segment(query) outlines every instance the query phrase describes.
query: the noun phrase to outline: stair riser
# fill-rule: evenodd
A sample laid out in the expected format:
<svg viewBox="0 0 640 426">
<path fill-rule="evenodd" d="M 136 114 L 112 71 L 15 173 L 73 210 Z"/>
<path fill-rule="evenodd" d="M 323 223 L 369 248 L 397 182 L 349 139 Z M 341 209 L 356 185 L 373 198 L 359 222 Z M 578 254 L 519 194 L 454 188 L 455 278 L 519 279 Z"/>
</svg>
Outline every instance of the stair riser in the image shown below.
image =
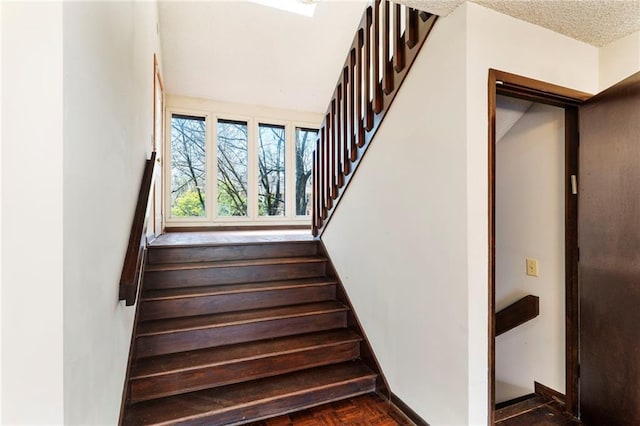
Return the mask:
<svg viewBox="0 0 640 426">
<path fill-rule="evenodd" d="M 311 256 L 317 254 L 317 244 L 314 240 L 309 242 L 299 242 L 268 244 L 249 244 L 201 247 L 202 246 L 184 247 L 150 247 L 148 254 L 148 264 L 163 264 L 193 262 L 216 261 L 250 259 L 304 256 Z"/>
<path fill-rule="evenodd" d="M 288 354 L 283 354 L 217 366 L 147 378 L 132 380 L 131 385 L 131 399 L 135 402 L 199 390 L 211 387 L 219 386 L 247 381 L 329 364 L 352 360 L 359 357 L 360 342 L 354 341 L 334 345 L 307 349 Z"/>
<path fill-rule="evenodd" d="M 246 266 L 225 267 L 181 270 L 159 271 L 152 271 L 146 272 L 144 286 L 145 290 L 227 284 L 231 284 L 304 278 L 320 277 L 325 274 L 326 262 L 320 261 L 317 262 Z"/>
<path fill-rule="evenodd" d="M 274 307 L 295 304 L 326 301 L 335 299 L 336 293 L 336 285 L 324 285 L 283 289 L 219 295 L 143 302 L 140 313 L 142 320 L 147 320 L 199 315 L 228 312 L 243 310 Z"/>
<path fill-rule="evenodd" d="M 205 329 L 186 331 L 164 334 L 138 337 L 136 342 L 137 346 L 137 358 L 185 351 L 225 345 L 304 333 L 347 327 L 347 315 L 345 311 L 335 312 L 299 317 L 280 319 Z"/>
<path fill-rule="evenodd" d="M 315 406 L 372 392 L 375 390 L 375 380 L 371 378 L 365 378 L 353 382 L 336 384 L 326 388 L 314 390 L 301 394 L 264 402 L 258 402 L 254 404 L 207 417 L 202 417 L 172 424 L 183 426 L 210 425 L 241 425 L 257 420 L 301 410 Z"/>
</svg>

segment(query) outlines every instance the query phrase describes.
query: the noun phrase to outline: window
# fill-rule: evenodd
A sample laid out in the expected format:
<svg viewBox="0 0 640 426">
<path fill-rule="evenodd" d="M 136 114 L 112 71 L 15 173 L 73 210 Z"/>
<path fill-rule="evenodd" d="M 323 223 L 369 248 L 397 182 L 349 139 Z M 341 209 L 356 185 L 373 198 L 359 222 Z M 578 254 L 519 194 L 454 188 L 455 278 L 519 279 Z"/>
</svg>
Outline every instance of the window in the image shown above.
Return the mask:
<svg viewBox="0 0 640 426">
<path fill-rule="evenodd" d="M 285 216 L 285 154 L 286 148 L 285 127 L 276 125 L 260 124 L 258 135 L 258 208 L 260 216 Z"/>
<path fill-rule="evenodd" d="M 247 216 L 248 212 L 247 204 L 248 198 L 248 122 L 225 120 L 217 120 L 217 179 L 218 183 L 217 190 L 217 212 L 219 217 Z"/>
<path fill-rule="evenodd" d="M 235 105 L 228 114 L 214 110 L 220 105 L 211 103 L 211 107 L 202 108 L 208 101 L 179 100 L 183 106 L 170 105 L 177 101 L 171 97 L 166 115 L 166 130 L 165 157 L 168 161 L 164 176 L 165 188 L 164 206 L 170 226 L 216 225 L 231 226 L 258 225 L 309 225 L 312 206 L 312 159 L 318 135 L 314 120 L 323 118 L 305 113 L 283 111 L 282 117 L 256 115 L 268 110 L 261 107 L 247 107 L 248 111 L 255 111 L 255 115 L 240 115 Z M 307 121 L 293 121 L 300 117 L 312 117 Z"/>
<path fill-rule="evenodd" d="M 171 217 L 202 217 L 206 215 L 206 121 L 204 117 L 173 114 L 171 118 L 171 202 L 170 210 Z"/>
<path fill-rule="evenodd" d="M 296 128 L 295 149 L 295 186 L 296 216 L 310 216 L 312 206 L 310 201 L 312 192 L 312 166 L 313 154 L 318 133 L 317 129 Z"/>
</svg>

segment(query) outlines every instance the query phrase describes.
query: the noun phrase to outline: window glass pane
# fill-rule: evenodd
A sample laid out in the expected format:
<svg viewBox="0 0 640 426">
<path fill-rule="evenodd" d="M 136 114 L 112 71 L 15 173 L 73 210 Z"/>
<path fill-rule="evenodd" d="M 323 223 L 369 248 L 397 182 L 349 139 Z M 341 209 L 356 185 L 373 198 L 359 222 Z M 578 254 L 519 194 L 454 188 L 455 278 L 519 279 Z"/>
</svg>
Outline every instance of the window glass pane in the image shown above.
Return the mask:
<svg viewBox="0 0 640 426">
<path fill-rule="evenodd" d="M 173 114 L 171 121 L 171 217 L 205 217 L 206 171 L 206 127 L 205 118 Z"/>
<path fill-rule="evenodd" d="M 248 127 L 246 122 L 225 120 L 218 120 L 217 127 L 217 141 L 218 183 L 217 210 L 218 216 L 247 216 L 248 150 Z"/>
<path fill-rule="evenodd" d="M 318 134 L 318 130 L 314 129 L 296 128 L 296 144 L 295 148 L 296 168 L 295 172 L 296 202 L 296 215 L 301 216 L 306 216 L 311 215 L 311 211 L 312 205 L 311 201 L 312 191 L 312 166 L 313 152 L 315 148 L 315 144 Z"/>
<path fill-rule="evenodd" d="M 285 213 L 285 130 L 284 126 L 259 124 L 258 147 L 258 163 L 259 169 L 258 182 L 259 214 L 262 216 L 283 216 Z"/>
</svg>

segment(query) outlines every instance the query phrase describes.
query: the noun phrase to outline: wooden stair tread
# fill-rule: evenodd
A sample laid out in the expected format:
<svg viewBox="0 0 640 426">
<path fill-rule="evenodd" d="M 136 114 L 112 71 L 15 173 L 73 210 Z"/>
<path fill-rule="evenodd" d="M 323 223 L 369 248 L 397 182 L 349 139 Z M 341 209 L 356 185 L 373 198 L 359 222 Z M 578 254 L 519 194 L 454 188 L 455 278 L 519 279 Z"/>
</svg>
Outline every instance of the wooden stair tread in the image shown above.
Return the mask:
<svg viewBox="0 0 640 426">
<path fill-rule="evenodd" d="M 131 374 L 131 380 L 214 366 L 261 358 L 287 353 L 297 352 L 301 350 L 320 347 L 329 347 L 341 343 L 361 341 L 362 337 L 353 331 L 346 329 L 340 329 L 307 334 L 239 344 L 171 354 L 152 357 L 140 360 L 135 365 Z"/>
<path fill-rule="evenodd" d="M 161 334 L 234 325 L 285 318 L 297 317 L 325 313 L 345 311 L 349 308 L 336 301 L 312 303 L 271 308 L 197 316 L 145 321 L 141 323 L 137 333 L 137 337 Z"/>
<path fill-rule="evenodd" d="M 127 414 L 126 425 L 148 425 L 173 424 L 179 421 L 194 421 L 218 414 L 265 404 L 296 395 L 306 394 L 352 382 L 375 379 L 376 374 L 361 362 L 356 361 L 320 367 L 278 376 L 168 397 L 133 404 Z"/>
<path fill-rule="evenodd" d="M 218 241 L 219 242 L 211 241 L 205 241 L 189 243 L 186 242 L 182 243 L 172 243 L 158 242 L 154 241 L 149 244 L 149 248 L 161 250 L 163 249 L 184 248 L 223 247 L 257 246 L 276 246 L 284 243 L 289 244 L 313 244 L 317 242 L 312 239 L 301 239 L 295 240 L 286 240 L 278 241 L 280 240 L 266 241 L 253 241 L 249 240 L 245 241 L 230 242 Z"/>
<path fill-rule="evenodd" d="M 507 406 L 503 408 L 499 409 L 495 411 L 495 422 L 503 421 L 530 411 L 549 403 L 549 400 L 537 395 L 533 395 L 529 398 L 524 400 Z"/>
<path fill-rule="evenodd" d="M 273 236 L 261 235 L 252 238 L 250 235 L 244 235 L 235 236 L 239 233 L 232 231 L 216 231 L 200 233 L 194 233 L 190 231 L 182 232 L 171 231 L 161 235 L 149 244 L 149 247 L 154 248 L 208 247 L 227 246 L 260 245 L 279 245 L 283 243 L 313 243 L 318 242 L 310 235 L 312 233 L 284 236 L 275 232 Z M 220 232 L 226 234 L 226 237 L 219 238 Z"/>
<path fill-rule="evenodd" d="M 298 287 L 332 285 L 338 282 L 333 279 L 324 277 L 314 278 L 290 280 L 260 282 L 241 284 L 225 284 L 210 286 L 188 287 L 152 290 L 148 290 L 143 294 L 142 301 L 154 301 L 196 297 L 243 293 L 259 291 L 277 290 Z"/>
<path fill-rule="evenodd" d="M 200 262 L 173 263 L 167 264 L 157 264 L 147 265 L 145 272 L 156 272 L 167 271 L 188 270 L 201 269 L 222 268 L 273 265 L 295 264 L 310 263 L 320 263 L 328 261 L 325 257 L 317 256 L 302 256 L 298 257 L 271 258 L 236 260 L 222 261 Z"/>
</svg>

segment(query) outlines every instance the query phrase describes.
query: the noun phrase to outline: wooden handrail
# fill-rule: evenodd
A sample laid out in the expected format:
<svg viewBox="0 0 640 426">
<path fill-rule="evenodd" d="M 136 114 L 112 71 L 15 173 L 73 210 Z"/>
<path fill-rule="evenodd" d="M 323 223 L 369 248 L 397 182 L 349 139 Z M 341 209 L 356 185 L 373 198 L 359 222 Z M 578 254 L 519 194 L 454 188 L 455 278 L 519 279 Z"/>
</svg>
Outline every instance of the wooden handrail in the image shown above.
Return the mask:
<svg viewBox="0 0 640 426">
<path fill-rule="evenodd" d="M 496 337 L 533 319 L 539 315 L 539 297 L 531 295 L 527 295 L 516 302 L 503 309 L 495 314 L 495 335 Z"/>
<path fill-rule="evenodd" d="M 344 64 L 320 129 L 313 158 L 313 198 L 312 229 L 314 237 L 320 235 L 327 225 L 349 182 L 388 110 L 436 20 L 437 16 L 385 0 L 373 0 L 372 4 L 365 10 Z"/>
<path fill-rule="evenodd" d="M 137 296 L 138 289 L 138 285 L 144 264 L 144 257 L 146 245 L 146 213 L 148 205 L 150 192 L 152 187 L 154 171 L 156 160 L 156 152 L 154 151 L 149 159 L 145 161 L 145 166 L 139 192 L 129 239 L 121 276 L 119 287 L 119 298 L 126 301 L 126 305 L 130 306 L 134 304 Z"/>
</svg>

